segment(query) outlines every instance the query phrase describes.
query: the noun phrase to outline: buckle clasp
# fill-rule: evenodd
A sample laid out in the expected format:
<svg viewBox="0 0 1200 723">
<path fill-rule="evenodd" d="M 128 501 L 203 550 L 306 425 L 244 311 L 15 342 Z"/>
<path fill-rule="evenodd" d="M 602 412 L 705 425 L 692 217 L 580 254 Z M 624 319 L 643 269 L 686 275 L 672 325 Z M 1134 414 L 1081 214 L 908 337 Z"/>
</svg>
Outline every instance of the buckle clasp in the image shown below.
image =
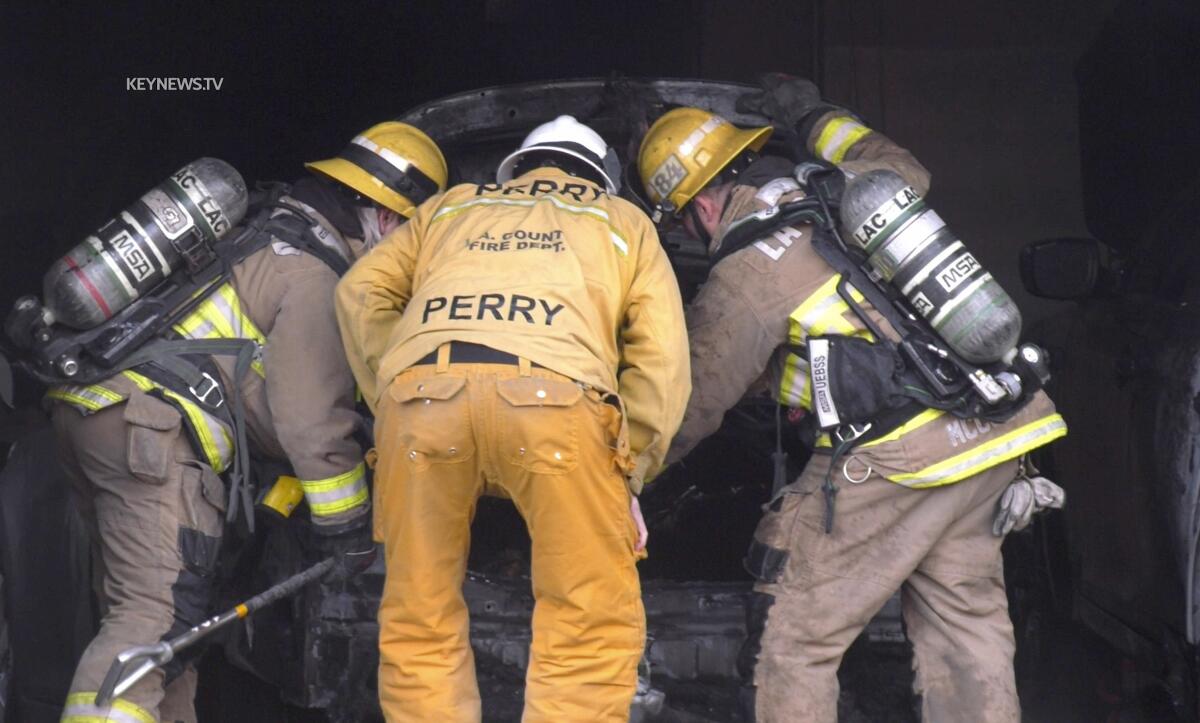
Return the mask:
<svg viewBox="0 0 1200 723">
<path fill-rule="evenodd" d="M 860 426 L 852 423 L 838 427 L 834 432 L 835 438 L 842 444 L 848 443 L 858 439 L 867 433 L 872 428 L 873 423 L 869 422 Z"/>
<path fill-rule="evenodd" d="M 212 408 L 218 408 L 222 406 L 224 400 L 219 383 L 208 372 L 202 372 L 203 381 L 197 385 L 199 389 L 195 386 L 189 386 L 189 392 L 201 403 Z M 214 402 L 209 402 L 208 398 L 215 393 L 217 398 Z"/>
</svg>

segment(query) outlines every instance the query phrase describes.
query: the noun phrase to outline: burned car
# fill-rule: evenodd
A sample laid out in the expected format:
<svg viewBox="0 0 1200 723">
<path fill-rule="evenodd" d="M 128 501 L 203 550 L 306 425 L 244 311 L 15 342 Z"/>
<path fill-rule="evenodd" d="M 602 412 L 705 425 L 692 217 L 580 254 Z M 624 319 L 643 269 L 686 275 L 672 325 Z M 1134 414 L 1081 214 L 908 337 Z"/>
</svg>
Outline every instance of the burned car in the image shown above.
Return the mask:
<svg viewBox="0 0 1200 723">
<path fill-rule="evenodd" d="M 649 634 L 634 711 L 639 720 L 736 720 L 737 658 L 746 633 L 746 611 L 751 582 L 740 563 L 770 490 L 777 433 L 775 405 L 748 401 L 728 414 L 722 430 L 658 479 L 641 498 L 652 536 L 651 558 L 641 565 Z M 376 614 L 383 585 L 382 559 L 349 582 L 312 585 L 290 600 L 267 609 L 213 643 L 206 658 L 198 706 L 203 717 L 222 720 L 299 720 L 366 721 L 380 719 L 374 682 L 378 659 Z M 17 444 L 0 479 L 0 542 L 12 677 L 6 704 L 8 720 L 56 720 L 77 655 L 90 638 L 98 616 L 91 600 L 87 541 L 60 474 L 56 474 L 52 435 L 42 428 Z M 625 168 L 622 195 L 640 203 L 641 194 L 633 163 L 637 145 L 649 122 L 674 106 L 693 105 L 709 108 L 742 125 L 766 125 L 765 118 L 739 113 L 734 105 L 750 86 L 699 81 L 617 79 L 528 84 L 463 93 L 420 106 L 398 117 L 435 137 L 448 158 L 453 182 L 490 182 L 497 164 L 533 126 L 568 112 L 594 127 L 617 149 Z M 465 593 L 487 719 L 512 720 L 519 716 L 533 602 L 528 579 L 528 539 L 519 516 L 506 500 L 484 499 L 477 514 Z M 222 609 L 298 572 L 318 556 L 303 508 L 281 521 L 263 513 L 257 535 L 228 534 L 220 574 Z M 892 600 L 864 633 L 862 644 L 848 657 L 847 674 L 853 676 L 857 660 L 870 655 L 869 675 L 849 683 L 843 720 L 909 717 L 911 676 L 897 599 Z M 686 301 L 695 295 L 709 268 L 704 247 L 679 233 L 662 236 Z M 774 135 L 767 152 L 796 158 L 803 145 L 785 131 Z M 793 476 L 808 455 L 796 434 L 783 434 Z"/>
</svg>

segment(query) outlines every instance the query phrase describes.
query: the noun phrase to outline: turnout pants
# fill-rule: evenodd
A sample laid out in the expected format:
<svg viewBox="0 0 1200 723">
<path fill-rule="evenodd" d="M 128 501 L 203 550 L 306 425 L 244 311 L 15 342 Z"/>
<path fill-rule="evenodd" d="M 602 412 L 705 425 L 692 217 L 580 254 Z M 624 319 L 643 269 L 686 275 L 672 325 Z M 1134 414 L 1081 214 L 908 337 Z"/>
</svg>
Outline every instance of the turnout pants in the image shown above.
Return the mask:
<svg viewBox="0 0 1200 723">
<path fill-rule="evenodd" d="M 1007 462 L 949 486 L 918 490 L 892 483 L 873 473 L 862 484 L 850 484 L 838 469 L 833 477 L 838 489 L 832 535 L 824 532 L 825 503 L 821 487 L 830 463 L 829 455 L 814 455 L 801 477 L 774 501 L 758 527 L 747 563 L 757 577 L 750 623 L 750 639 L 742 655 L 743 674 L 753 679 L 752 702 L 758 721 L 781 723 L 836 721 L 839 690 L 837 671 L 845 651 L 892 594 L 901 588 L 904 620 L 913 645 L 917 693 L 921 694 L 924 721 L 1019 722 L 1020 714 L 1012 664 L 1015 645 L 1007 607 L 1000 548 L 1002 540 L 991 534 L 991 521 L 1000 495 L 1015 475 L 1016 461 Z"/>
<path fill-rule="evenodd" d="M 126 723 L 153 723 L 158 720 L 194 722 L 195 670 L 175 660 L 165 671 L 155 670 L 106 707 L 94 706 L 94 698 L 116 655 L 128 647 L 151 644 L 180 633 L 205 619 L 210 602 L 213 577 L 222 532 L 226 490 L 212 469 L 197 460 L 175 409 L 155 398 L 136 392 L 128 401 L 85 416 L 63 403 L 55 406 L 53 415 L 61 456 L 88 525 L 92 543 L 94 579 L 102 613 L 101 628 L 79 660 L 63 713 L 63 723 L 80 723 L 104 720 Z"/>
<path fill-rule="evenodd" d="M 509 495 L 526 522 L 532 541 L 532 584 L 535 603 L 523 722 L 627 721 L 644 644 L 645 624 L 634 547 L 637 534 L 630 516 L 630 494 L 618 465 L 621 413 L 590 390 L 557 373 L 527 365 L 450 364 L 444 353 L 438 365 L 414 366 L 397 376 L 379 400 L 376 437 L 379 454 L 375 490 L 375 534 L 385 547 L 387 573 L 380 611 L 380 702 L 388 722 L 478 722 L 482 716 L 470 642 L 468 613 L 462 594 L 473 514 L 484 485 Z"/>
</svg>

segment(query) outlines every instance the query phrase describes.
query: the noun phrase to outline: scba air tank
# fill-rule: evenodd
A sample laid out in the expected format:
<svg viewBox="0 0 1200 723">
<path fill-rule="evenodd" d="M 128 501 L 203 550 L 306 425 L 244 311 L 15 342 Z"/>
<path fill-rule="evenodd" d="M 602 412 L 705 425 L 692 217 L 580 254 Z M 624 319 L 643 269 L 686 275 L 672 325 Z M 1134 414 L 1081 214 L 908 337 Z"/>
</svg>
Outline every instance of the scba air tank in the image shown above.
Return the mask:
<svg viewBox="0 0 1200 723">
<path fill-rule="evenodd" d="M 44 304 L 56 322 L 82 331 L 101 324 L 157 285 L 185 262 L 181 252 L 201 244 L 212 244 L 240 222 L 246 212 L 248 199 L 245 181 L 232 166 L 215 158 L 201 158 L 187 165 L 156 186 L 57 261 L 46 274 L 43 284 Z"/>
<path fill-rule="evenodd" d="M 1015 348 L 1021 331 L 1021 314 L 1009 296 L 913 188 L 893 171 L 875 170 L 857 176 L 848 183 L 841 205 L 841 225 L 868 254 L 869 263 L 882 277 L 900 291 L 951 348 L 970 363 L 983 364 L 999 361 Z"/>
</svg>

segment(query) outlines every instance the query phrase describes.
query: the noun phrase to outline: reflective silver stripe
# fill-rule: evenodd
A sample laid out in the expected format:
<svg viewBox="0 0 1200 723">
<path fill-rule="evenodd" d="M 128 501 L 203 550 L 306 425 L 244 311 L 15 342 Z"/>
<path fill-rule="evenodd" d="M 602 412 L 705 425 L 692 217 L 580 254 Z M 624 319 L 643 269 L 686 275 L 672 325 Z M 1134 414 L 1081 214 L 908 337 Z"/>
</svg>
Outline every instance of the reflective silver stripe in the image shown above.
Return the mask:
<svg viewBox="0 0 1200 723">
<path fill-rule="evenodd" d="M 410 161 L 390 150 L 362 136 L 357 136 L 350 142 L 370 151 L 384 160 L 390 165 L 402 172 L 406 172 L 413 165 Z"/>
<path fill-rule="evenodd" d="M 359 463 L 356 467 L 342 474 L 329 478 L 318 480 L 301 480 L 300 482 L 310 509 L 315 515 L 330 515 L 350 509 L 366 502 L 368 492 L 366 483 L 364 463 Z"/>
<path fill-rule="evenodd" d="M 1048 443 L 1067 434 L 1067 427 L 1061 415 L 1054 414 L 1023 426 L 996 439 L 983 443 L 976 448 L 916 472 L 888 477 L 891 481 L 911 487 L 926 487 L 952 483 L 961 480 Z"/>
<path fill-rule="evenodd" d="M 779 401 L 787 406 L 808 408 L 811 403 L 811 394 L 809 390 L 810 376 L 810 370 L 808 361 L 799 355 L 789 352 L 786 356 L 780 388 Z"/>
<path fill-rule="evenodd" d="M 60 723 L 156 723 L 154 716 L 144 709 L 129 701 L 118 698 L 113 700 L 109 706 L 100 707 L 94 704 L 96 692 L 88 691 L 72 693 L 68 696 Z"/>
<path fill-rule="evenodd" d="M 608 226 L 610 239 L 623 255 L 627 255 L 629 250 L 627 243 L 612 224 L 609 214 L 603 209 L 592 206 L 577 206 L 548 195 L 543 195 L 536 199 L 528 200 L 497 198 L 479 198 L 460 204 L 442 207 L 432 218 L 431 222 L 444 218 L 450 217 L 476 206 L 489 206 L 494 205 L 524 207 L 531 207 L 537 203 L 548 202 L 561 210 L 581 215 L 592 217 L 603 222 Z"/>
<path fill-rule="evenodd" d="M 873 131 L 849 117 L 839 117 L 829 121 L 818 137 L 814 145 L 818 154 L 827 161 L 837 164 L 841 163 L 849 149 L 861 139 Z"/>
<path fill-rule="evenodd" d="M 903 225 L 888 237 L 882 247 L 872 249 L 871 258 L 882 267 L 881 271 L 889 282 L 904 261 L 913 255 L 922 252 L 937 232 L 945 228 L 945 222 L 933 211 L 927 210 L 904 221 Z M 879 240 L 878 236 L 872 243 L 873 247 Z"/>
<path fill-rule="evenodd" d="M 678 149 L 679 153 L 684 156 L 691 156 L 697 147 L 709 133 L 727 122 L 719 116 L 713 116 L 690 134 L 680 145 Z"/>
<path fill-rule="evenodd" d="M 216 329 L 210 322 L 205 320 L 190 331 L 185 331 L 182 323 L 176 325 L 176 330 L 184 336 L 191 339 L 206 339 L 220 336 Z"/>
<path fill-rule="evenodd" d="M 56 399 L 73 405 L 81 409 L 86 413 L 93 413 L 125 400 L 125 396 L 97 385 L 86 387 L 72 385 L 58 385 L 50 389 L 46 394 L 47 398 Z"/>
<path fill-rule="evenodd" d="M 208 464 L 218 473 L 222 472 L 231 464 L 234 453 L 234 446 L 231 434 L 223 423 L 186 398 L 169 390 L 164 390 L 164 394 L 178 402 L 188 419 L 189 425 L 199 440 Z"/>
</svg>

